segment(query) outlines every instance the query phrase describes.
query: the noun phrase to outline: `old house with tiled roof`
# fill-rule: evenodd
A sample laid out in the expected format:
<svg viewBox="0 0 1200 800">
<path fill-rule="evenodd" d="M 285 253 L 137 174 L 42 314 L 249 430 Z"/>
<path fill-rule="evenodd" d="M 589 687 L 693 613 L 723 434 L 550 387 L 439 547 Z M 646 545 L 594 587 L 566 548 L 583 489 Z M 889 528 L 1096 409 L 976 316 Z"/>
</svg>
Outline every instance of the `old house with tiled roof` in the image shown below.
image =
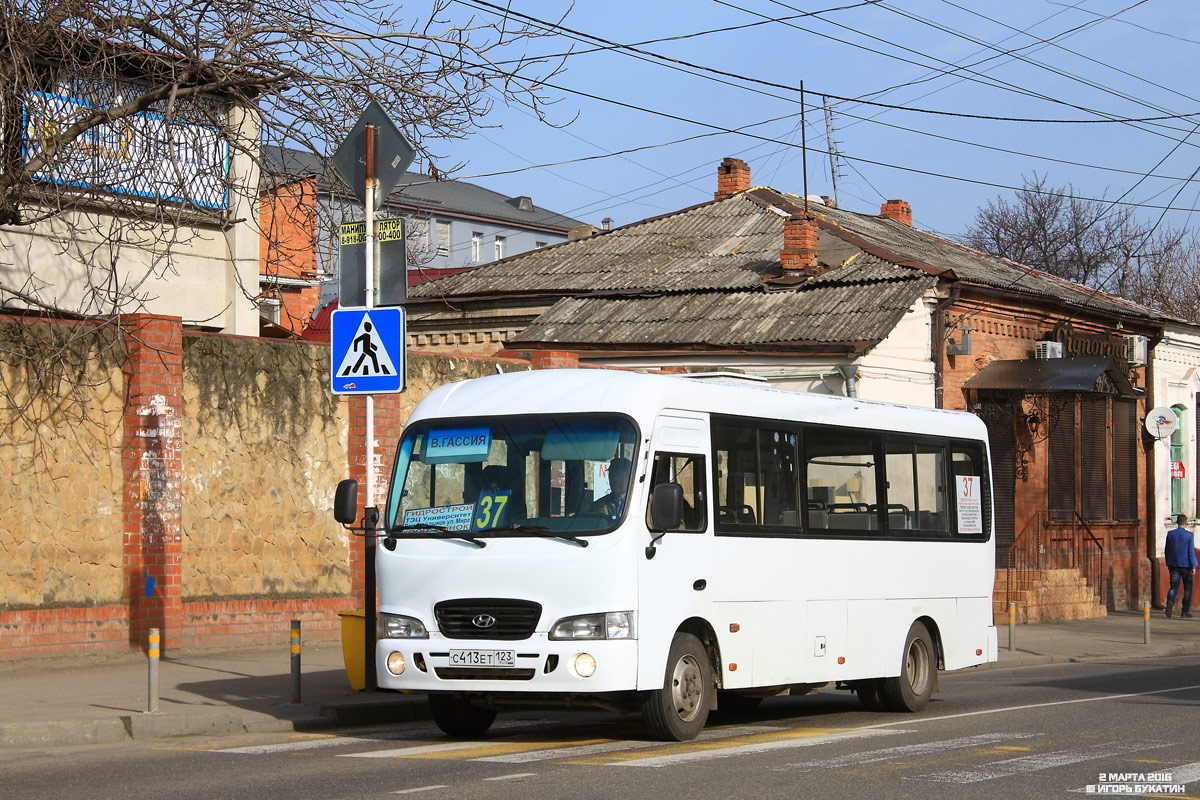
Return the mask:
<svg viewBox="0 0 1200 800">
<path fill-rule="evenodd" d="M 419 352 L 530 353 L 550 351 L 568 354 L 559 361 L 608 366 L 733 370 L 766 379 L 782 387 L 975 411 L 989 424 L 997 550 L 997 611 L 1016 601 L 1023 619 L 1070 618 L 1149 601 L 1162 558 L 1155 550 L 1158 525 L 1146 500 L 1152 443 L 1139 430 L 1152 401 L 1147 357 L 1162 334 L 1163 319 L 1149 308 L 974 250 L 914 227 L 907 202 L 887 201 L 877 215 L 854 212 L 751 184 L 749 168 L 738 159 L 726 159 L 718 169 L 718 189 L 712 201 L 414 287 L 408 305 L 409 347 Z"/>
</svg>

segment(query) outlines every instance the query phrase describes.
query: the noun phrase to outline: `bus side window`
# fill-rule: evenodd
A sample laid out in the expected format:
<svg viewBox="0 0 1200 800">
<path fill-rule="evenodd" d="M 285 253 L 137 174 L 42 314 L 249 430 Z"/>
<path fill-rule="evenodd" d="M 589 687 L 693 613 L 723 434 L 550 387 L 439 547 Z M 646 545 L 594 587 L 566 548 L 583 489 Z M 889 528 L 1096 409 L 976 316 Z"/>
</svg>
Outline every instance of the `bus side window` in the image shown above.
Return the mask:
<svg viewBox="0 0 1200 800">
<path fill-rule="evenodd" d="M 982 527 L 983 537 L 991 535 L 991 519 L 989 513 L 991 509 L 990 485 L 988 471 L 982 446 L 975 444 L 956 444 L 951 447 L 951 472 L 955 483 L 962 476 L 976 476 L 981 479 L 980 484 L 982 488 L 981 496 Z M 954 533 L 963 535 L 956 527 Z"/>
<path fill-rule="evenodd" d="M 651 516 L 653 497 L 653 488 L 662 483 L 676 483 L 683 489 L 684 511 L 682 523 L 675 531 L 692 532 L 701 532 L 707 529 L 707 519 L 705 495 L 706 480 L 705 456 L 664 453 L 656 453 L 651 471 L 650 499 L 646 513 L 646 522 L 648 527 L 652 527 Z"/>
</svg>

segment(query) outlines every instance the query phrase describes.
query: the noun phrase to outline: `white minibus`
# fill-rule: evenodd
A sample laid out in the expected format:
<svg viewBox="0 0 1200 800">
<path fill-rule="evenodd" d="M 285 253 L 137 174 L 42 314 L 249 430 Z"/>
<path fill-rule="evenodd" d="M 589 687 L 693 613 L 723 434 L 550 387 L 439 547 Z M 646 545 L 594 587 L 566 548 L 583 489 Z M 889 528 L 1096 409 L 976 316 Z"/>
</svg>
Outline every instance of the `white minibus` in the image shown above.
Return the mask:
<svg viewBox="0 0 1200 800">
<path fill-rule="evenodd" d="M 511 373 L 447 384 L 429 393 L 412 412 L 399 443 L 380 526 L 376 668 L 381 689 L 427 693 L 437 726 L 450 735 L 475 736 L 489 728 L 499 710 L 545 703 L 640 711 L 653 734 L 669 741 L 695 738 L 713 708 L 747 710 L 766 696 L 811 692 L 827 684 L 855 692 L 869 709 L 914 712 L 926 706 L 940 670 L 955 670 L 997 660 L 997 637 L 992 622 L 994 555 L 989 457 L 984 424 L 972 414 L 741 385 L 709 378 L 578 369 Z M 336 511 L 341 522 L 354 521 L 353 499 Z"/>
</svg>

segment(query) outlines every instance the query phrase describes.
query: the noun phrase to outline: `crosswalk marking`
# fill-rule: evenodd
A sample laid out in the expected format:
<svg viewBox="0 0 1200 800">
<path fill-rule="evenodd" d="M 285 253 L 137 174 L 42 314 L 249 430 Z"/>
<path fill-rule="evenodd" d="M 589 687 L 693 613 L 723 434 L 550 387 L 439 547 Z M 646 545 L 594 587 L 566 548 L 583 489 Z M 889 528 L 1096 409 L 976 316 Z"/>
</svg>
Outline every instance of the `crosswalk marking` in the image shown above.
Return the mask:
<svg viewBox="0 0 1200 800">
<path fill-rule="evenodd" d="M 567 747 L 556 747 L 539 750 L 481 757 L 472 759 L 478 761 L 504 763 L 530 763 L 552 759 L 571 758 L 608 753 L 666 747 L 663 742 L 654 741 L 604 740 L 592 744 L 580 743 Z M 720 728 L 705 729 L 695 741 L 705 741 L 725 739 L 753 732 L 760 733 L 784 730 L 783 728 L 770 726 L 732 726 Z"/>
<path fill-rule="evenodd" d="M 454 753 L 454 757 L 462 757 L 455 752 L 479 747 L 479 742 L 471 742 L 455 741 L 431 745 L 413 746 L 392 749 L 341 754 L 337 757 L 362 758 L 432 757 L 443 757 L 448 753 Z"/>
<path fill-rule="evenodd" d="M 430 785 L 428 786 L 418 787 L 394 791 L 390 794 L 410 794 L 441 789 L 450 788 L 446 785 Z"/>
<path fill-rule="evenodd" d="M 598 763 L 614 765 L 657 768 L 685 763 L 786 749 L 813 746 L 838 741 L 894 735 L 912 732 L 899 729 L 839 729 L 801 728 L 743 737 L 741 741 L 704 742 L 675 746 L 680 751 L 654 756 L 643 756 L 633 753 L 600 761 L 585 759 L 571 760 L 566 763 Z"/>
<path fill-rule="evenodd" d="M 393 733 L 359 736 L 342 736 L 331 734 L 313 734 L 302 740 L 266 745 L 258 745 L 218 749 L 214 752 L 238 754 L 259 755 L 267 754 L 303 751 L 353 743 L 371 742 L 383 740 L 392 740 L 405 738 L 405 734 Z"/>
<path fill-rule="evenodd" d="M 946 771 L 922 776 L 911 776 L 906 779 L 966 784 L 1008 777 L 1087 761 L 1124 755 L 1128 753 L 1170 746 L 1167 742 L 1144 741 L 1140 742 L 1109 742 L 1082 748 L 1056 751 L 991 762 L 972 769 Z"/>
<path fill-rule="evenodd" d="M 946 740 L 885 748 L 872 751 L 854 753 L 838 757 L 813 760 L 789 764 L 774 769 L 778 771 L 807 770 L 814 769 L 833 770 L 845 767 L 876 763 L 889 760 L 923 755 L 931 753 L 989 745 L 997 742 L 1032 738 L 1041 735 L 1030 733 L 993 733 Z"/>
</svg>

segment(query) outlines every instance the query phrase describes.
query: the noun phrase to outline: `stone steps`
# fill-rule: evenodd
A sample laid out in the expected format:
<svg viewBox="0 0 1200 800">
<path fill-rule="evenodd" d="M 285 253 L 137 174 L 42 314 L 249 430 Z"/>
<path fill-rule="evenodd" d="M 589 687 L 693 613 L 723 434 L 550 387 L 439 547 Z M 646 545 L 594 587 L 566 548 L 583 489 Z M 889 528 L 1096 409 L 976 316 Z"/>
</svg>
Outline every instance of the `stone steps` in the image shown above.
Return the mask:
<svg viewBox="0 0 1200 800">
<path fill-rule="evenodd" d="M 1044 570 L 1031 570 L 1015 574 L 1010 600 L 1016 603 L 1016 620 L 1019 624 L 1096 618 L 1106 616 L 1108 610 L 1085 578 L 1076 569 L 1048 569 Z M 1008 625 L 1006 593 L 1007 570 L 997 569 L 993 607 L 994 625 Z"/>
</svg>

